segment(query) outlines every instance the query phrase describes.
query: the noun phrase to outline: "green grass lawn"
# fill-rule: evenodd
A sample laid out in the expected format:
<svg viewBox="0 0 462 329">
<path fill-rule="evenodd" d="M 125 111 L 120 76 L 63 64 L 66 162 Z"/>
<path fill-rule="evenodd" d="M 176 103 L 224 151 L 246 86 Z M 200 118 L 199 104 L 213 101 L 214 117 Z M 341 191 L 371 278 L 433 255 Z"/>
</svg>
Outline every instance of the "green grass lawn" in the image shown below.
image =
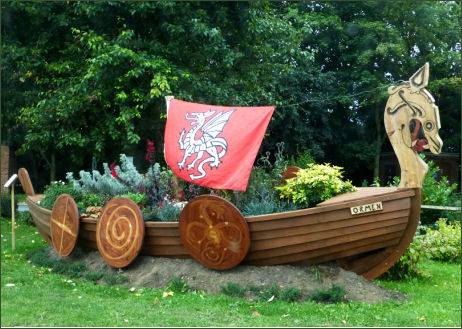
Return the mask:
<svg viewBox="0 0 462 329">
<path fill-rule="evenodd" d="M 423 269 L 431 274 L 431 278 L 398 282 L 381 281 L 382 286 L 404 292 L 409 296 L 405 302 L 390 302 L 373 305 L 358 303 L 351 303 L 327 305 L 310 302 L 291 303 L 279 301 L 267 302 L 253 302 L 221 295 L 205 295 L 199 292 L 177 293 L 169 297 L 161 297 L 165 290 L 143 289 L 132 291 L 128 287 L 97 285 L 90 282 L 51 273 L 45 268 L 36 267 L 29 263 L 25 256 L 28 251 L 45 246 L 45 244 L 34 228 L 26 224 L 19 224 L 17 228 L 16 252 L 12 252 L 10 236 L 11 222 L 2 219 L 1 229 L 1 326 L 8 326 L 454 326 L 461 327 L 461 270 L 460 265 L 429 262 L 423 264 Z"/>
</svg>

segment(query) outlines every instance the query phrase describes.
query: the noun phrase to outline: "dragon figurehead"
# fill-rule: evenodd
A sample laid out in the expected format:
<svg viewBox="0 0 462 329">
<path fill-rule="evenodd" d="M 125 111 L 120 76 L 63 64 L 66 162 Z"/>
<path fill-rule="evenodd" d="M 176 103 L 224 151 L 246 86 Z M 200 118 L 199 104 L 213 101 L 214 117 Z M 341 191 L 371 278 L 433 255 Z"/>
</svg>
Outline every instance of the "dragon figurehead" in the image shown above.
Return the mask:
<svg viewBox="0 0 462 329">
<path fill-rule="evenodd" d="M 429 64 L 427 63 L 422 67 L 408 81 L 404 82 L 397 86 L 391 86 L 388 90 L 390 96 L 386 105 L 384 116 L 385 128 L 390 141 L 397 156 L 401 169 L 401 176 L 400 187 L 420 188 L 428 168 L 427 164 L 416 154 L 428 148 L 433 154 L 440 154 L 443 143 L 438 133 L 441 127 L 438 106 L 435 105 L 435 100 L 425 87 L 428 85 L 429 69 Z"/>
</svg>

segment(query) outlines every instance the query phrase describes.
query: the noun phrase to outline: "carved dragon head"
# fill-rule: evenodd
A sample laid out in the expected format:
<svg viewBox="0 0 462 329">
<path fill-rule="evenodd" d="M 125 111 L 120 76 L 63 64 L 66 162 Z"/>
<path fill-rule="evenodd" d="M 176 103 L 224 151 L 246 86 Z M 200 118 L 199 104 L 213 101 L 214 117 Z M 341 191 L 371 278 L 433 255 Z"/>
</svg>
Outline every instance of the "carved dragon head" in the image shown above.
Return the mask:
<svg viewBox="0 0 462 329">
<path fill-rule="evenodd" d="M 424 88 L 428 85 L 429 65 L 427 63 L 422 67 L 407 81 L 398 86 L 392 86 L 387 90 L 390 95 L 386 106 L 385 115 L 394 117 L 393 120 L 385 120 L 385 128 L 388 134 L 398 132 L 402 137 L 404 144 L 415 151 L 420 151 L 423 149 L 428 149 L 433 153 L 437 154 L 441 152 L 443 142 L 437 132 L 441 127 L 439 109 L 435 104 L 435 100 L 427 89 Z"/>
<path fill-rule="evenodd" d="M 391 86 L 388 90 L 390 96 L 386 105 L 384 118 L 386 131 L 400 163 L 403 181 L 403 170 L 407 176 L 417 176 L 411 179 L 412 182 L 402 182 L 406 187 L 420 187 L 427 168 L 426 164 L 418 157 L 416 153 L 428 148 L 432 153 L 439 154 L 441 151 L 443 143 L 439 135 L 439 130 L 441 127 L 438 106 L 435 105 L 435 100 L 425 87 L 428 85 L 429 69 L 429 64 L 427 63 L 411 77 L 409 81 L 404 82 L 397 86 Z M 419 168 L 412 167 L 411 162 L 415 160 Z M 412 171 L 421 171 L 418 173 L 412 173 Z"/>
</svg>

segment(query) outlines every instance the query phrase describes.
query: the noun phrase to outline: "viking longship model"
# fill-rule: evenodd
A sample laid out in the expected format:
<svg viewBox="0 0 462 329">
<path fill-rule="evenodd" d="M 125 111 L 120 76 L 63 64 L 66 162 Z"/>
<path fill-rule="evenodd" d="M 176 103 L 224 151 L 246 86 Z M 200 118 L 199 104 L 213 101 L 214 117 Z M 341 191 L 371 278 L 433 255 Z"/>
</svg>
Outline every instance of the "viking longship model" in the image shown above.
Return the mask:
<svg viewBox="0 0 462 329">
<path fill-rule="evenodd" d="M 440 128 L 439 111 L 432 96 L 425 88 L 428 82 L 429 68 L 428 62 L 406 82 L 389 88 L 389 97 L 384 114 L 386 132 L 398 159 L 401 169 L 400 187 L 366 187 L 334 197 L 311 208 L 264 215 L 244 217 L 233 204 L 218 196 L 203 195 L 190 200 L 181 212 L 179 222 L 144 222 L 141 211 L 135 203 L 126 198 L 115 198 L 107 202 L 99 219 L 81 217 L 71 195 L 60 195 L 51 211 L 39 206 L 42 195 L 36 195 L 26 169 L 20 168 L 19 175 L 33 219 L 39 233 L 62 256 L 68 256 L 76 245 L 98 250 L 105 261 L 112 267 L 123 268 L 133 262 L 139 253 L 156 257 L 193 258 L 205 266 L 217 270 L 229 269 L 243 262 L 252 265 L 307 264 L 336 261 L 344 268 L 362 275 L 368 279 L 373 279 L 385 272 L 398 260 L 413 239 L 419 221 L 422 182 L 428 166 L 417 154 L 417 150 L 426 149 L 439 154 L 443 144 L 437 132 Z M 230 142 L 220 135 L 235 110 L 205 110 L 196 104 L 179 103 L 187 112 L 175 112 L 176 117 L 183 115 L 193 128 L 187 130 L 177 126 L 175 147 L 184 152 L 181 159 L 169 156 L 167 132 L 175 127 L 166 127 L 166 161 L 183 178 L 199 181 L 205 177 L 205 169 L 212 170 L 220 166 L 226 152 L 231 152 Z M 259 146 L 272 112 L 267 107 L 259 128 L 262 132 L 257 138 Z M 238 122 L 234 129 L 242 129 L 242 134 L 246 133 L 246 125 Z M 168 98 L 167 111 L 173 99 Z M 248 161 L 242 153 L 242 161 Z M 202 134 L 197 134 L 200 126 Z"/>
</svg>

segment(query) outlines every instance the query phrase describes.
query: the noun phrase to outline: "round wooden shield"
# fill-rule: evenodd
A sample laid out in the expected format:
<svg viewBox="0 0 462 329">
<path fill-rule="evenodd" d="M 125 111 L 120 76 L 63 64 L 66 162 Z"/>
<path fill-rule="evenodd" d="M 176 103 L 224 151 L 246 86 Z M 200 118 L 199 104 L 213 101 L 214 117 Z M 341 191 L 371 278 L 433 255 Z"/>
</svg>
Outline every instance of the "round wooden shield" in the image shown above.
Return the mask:
<svg viewBox="0 0 462 329">
<path fill-rule="evenodd" d="M 195 198 L 188 203 L 181 212 L 179 225 L 181 242 L 192 257 L 203 265 L 209 268 L 219 270 L 229 269 L 237 265 L 244 259 L 248 252 L 250 245 L 250 235 L 248 226 L 244 218 L 238 209 L 232 204 L 220 197 L 209 195 L 204 195 Z"/>
<path fill-rule="evenodd" d="M 79 230 L 79 217 L 78 208 L 75 202 L 71 196 L 67 194 L 61 194 L 56 200 L 52 208 L 50 224 L 50 229 L 53 247 L 60 256 L 68 256 L 73 250 L 76 244 Z"/>
<path fill-rule="evenodd" d="M 138 206 L 131 200 L 127 198 L 112 198 L 104 207 L 100 218 L 97 223 L 96 232 L 96 240 L 98 249 L 105 262 L 112 267 L 119 268 L 125 267 L 132 263 L 139 253 L 143 244 L 145 229 L 142 214 Z"/>
<path fill-rule="evenodd" d="M 287 180 L 288 179 L 296 177 L 297 172 L 302 168 L 295 166 L 288 166 L 286 170 L 282 173 L 282 177 L 281 177 L 283 181 Z"/>
</svg>

